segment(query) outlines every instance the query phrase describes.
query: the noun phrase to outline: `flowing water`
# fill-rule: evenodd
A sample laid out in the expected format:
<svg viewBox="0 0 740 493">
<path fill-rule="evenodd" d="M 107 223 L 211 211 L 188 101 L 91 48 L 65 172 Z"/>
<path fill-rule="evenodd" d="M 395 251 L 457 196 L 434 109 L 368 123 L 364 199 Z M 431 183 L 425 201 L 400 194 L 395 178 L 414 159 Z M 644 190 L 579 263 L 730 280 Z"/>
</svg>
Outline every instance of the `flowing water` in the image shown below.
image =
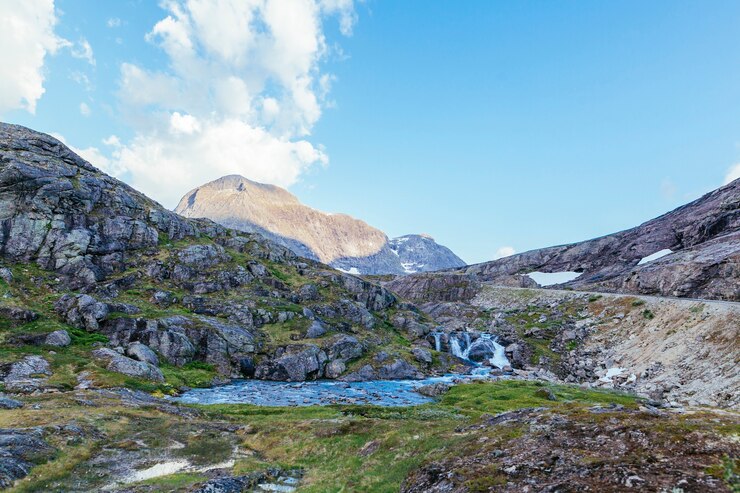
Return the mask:
<svg viewBox="0 0 740 493">
<path fill-rule="evenodd" d="M 329 380 L 322 380 L 296 383 L 255 380 L 235 380 L 229 384 L 208 388 L 189 390 L 174 400 L 190 404 L 230 404 L 239 403 L 266 406 L 301 406 L 343 404 L 367 404 L 392 407 L 424 404 L 434 400 L 420 394 L 416 391 L 419 387 L 439 382 L 452 383 L 459 381 L 488 378 L 489 370 L 482 368 L 477 368 L 469 374 L 454 374 L 417 380 L 379 380 L 348 383 Z"/>
<path fill-rule="evenodd" d="M 302 406 L 344 404 L 368 404 L 382 406 L 406 406 L 423 404 L 434 400 L 417 392 L 419 387 L 436 383 L 450 383 L 489 378 L 491 369 L 469 360 L 470 350 L 482 351 L 488 358 L 490 365 L 501 369 L 510 364 L 505 355 L 504 349 L 492 334 L 482 334 L 473 342 L 466 331 L 449 335 L 450 353 L 475 365 L 472 371 L 466 374 L 453 374 L 416 380 L 378 380 L 350 383 L 332 380 L 323 380 L 303 382 L 282 382 L 258 380 L 235 380 L 228 384 L 210 388 L 192 389 L 173 399 L 183 403 L 194 404 L 250 404 L 262 406 Z M 441 348 L 443 334 L 439 332 L 432 333 L 437 348 Z"/>
</svg>

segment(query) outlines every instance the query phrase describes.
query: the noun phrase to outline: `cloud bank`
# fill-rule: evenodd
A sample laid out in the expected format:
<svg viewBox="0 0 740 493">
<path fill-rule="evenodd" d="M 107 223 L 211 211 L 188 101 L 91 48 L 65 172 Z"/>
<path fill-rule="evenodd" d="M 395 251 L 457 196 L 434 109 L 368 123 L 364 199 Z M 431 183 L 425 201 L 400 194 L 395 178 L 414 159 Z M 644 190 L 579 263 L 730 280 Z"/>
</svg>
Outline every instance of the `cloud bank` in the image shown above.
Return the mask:
<svg viewBox="0 0 740 493">
<path fill-rule="evenodd" d="M 21 109 L 34 114 L 37 102 L 44 93 L 44 61 L 47 55 L 51 55 L 61 48 L 70 46 L 69 42 L 57 36 L 54 31 L 57 20 L 53 0 L 25 0 L 16 2 L 0 1 L 0 72 L 0 115 L 10 110 Z M 88 54 L 81 51 L 83 57 Z M 92 57 L 91 48 L 88 56 Z"/>
<path fill-rule="evenodd" d="M 289 186 L 311 167 L 326 165 L 329 159 L 323 149 L 306 140 L 321 115 L 332 80 L 331 74 L 322 73 L 321 64 L 329 53 L 322 23 L 330 17 L 337 18 L 341 33 L 349 35 L 357 18 L 351 0 L 172 0 L 162 3 L 168 14 L 153 26 L 145 38 L 164 52 L 169 60 L 166 68 L 151 69 L 132 63 L 122 63 L 118 95 L 122 112 L 135 129 L 135 136 L 125 143 L 115 138 L 105 151 L 111 158 L 92 163 L 119 177 L 171 208 L 188 189 L 226 174 L 238 173 L 255 180 Z"/>
</svg>

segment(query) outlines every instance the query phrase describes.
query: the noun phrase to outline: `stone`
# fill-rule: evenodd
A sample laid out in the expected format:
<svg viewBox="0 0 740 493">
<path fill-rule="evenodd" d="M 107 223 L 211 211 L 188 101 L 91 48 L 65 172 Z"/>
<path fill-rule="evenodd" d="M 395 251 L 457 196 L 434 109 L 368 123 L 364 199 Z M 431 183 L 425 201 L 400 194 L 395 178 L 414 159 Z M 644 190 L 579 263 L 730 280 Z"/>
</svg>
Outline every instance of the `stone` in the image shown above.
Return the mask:
<svg viewBox="0 0 740 493">
<path fill-rule="evenodd" d="M 346 362 L 360 357 L 364 354 L 365 350 L 363 345 L 356 337 L 348 335 L 341 335 L 333 341 L 327 350 L 328 359 L 335 360 L 339 359 Z"/>
<path fill-rule="evenodd" d="M 139 342 L 133 342 L 126 347 L 125 354 L 129 357 L 142 362 L 148 363 L 155 366 L 159 366 L 159 359 L 154 351 L 146 345 Z"/>
<path fill-rule="evenodd" d="M 7 318 L 15 321 L 22 322 L 30 322 L 34 321 L 38 319 L 38 314 L 30 310 L 15 306 L 11 305 L 0 304 L 0 317 Z"/>
<path fill-rule="evenodd" d="M 424 378 L 422 373 L 415 367 L 403 359 L 396 359 L 393 363 L 382 366 L 378 371 L 378 375 L 380 379 L 389 380 L 416 379 Z"/>
<path fill-rule="evenodd" d="M 60 347 L 65 347 L 70 345 L 72 341 L 70 336 L 66 330 L 58 330 L 48 334 L 43 341 L 45 345 Z"/>
<path fill-rule="evenodd" d="M 255 378 L 267 380 L 294 381 L 314 380 L 322 377 L 327 360 L 327 356 L 325 352 L 315 345 L 291 345 L 278 348 L 272 358 L 263 361 L 258 364 L 255 373 Z"/>
<path fill-rule="evenodd" d="M 441 382 L 431 384 L 420 387 L 415 390 L 420 394 L 429 397 L 437 397 L 447 393 L 450 389 L 452 385 Z"/>
<path fill-rule="evenodd" d="M 8 410 L 17 409 L 23 407 L 24 405 L 22 402 L 11 398 L 5 395 L 0 393 L 0 409 L 4 409 Z"/>
<path fill-rule="evenodd" d="M 31 429 L 0 429 L 0 488 L 4 489 L 12 486 L 16 481 L 25 477 L 36 464 L 40 464 L 52 459 L 56 453 L 55 449 L 46 442 L 43 437 L 43 431 L 39 428 Z"/>
<path fill-rule="evenodd" d="M 102 348 L 93 351 L 92 356 L 106 364 L 106 368 L 111 371 L 134 377 L 160 382 L 164 382 L 164 377 L 160 369 L 149 363 L 132 359 L 107 348 Z"/>
<path fill-rule="evenodd" d="M 64 318 L 67 323 L 76 327 L 85 329 L 89 332 L 99 331 L 100 325 L 108 316 L 109 312 L 109 308 L 107 304 L 99 302 L 91 296 L 86 294 L 75 295 L 65 294 L 55 303 L 55 310 Z"/>
<path fill-rule="evenodd" d="M 552 401 L 557 401 L 558 399 L 557 397 L 551 389 L 547 387 L 542 387 L 533 393 L 537 397 L 545 399 Z"/>
<path fill-rule="evenodd" d="M 326 378 L 332 379 L 336 379 L 340 377 L 346 370 L 346 364 L 341 360 L 334 360 L 328 363 L 326 368 L 325 373 Z"/>
<path fill-rule="evenodd" d="M 5 267 L 1 267 L 3 268 L 0 268 L 0 279 L 4 280 L 6 283 L 10 284 L 13 280 L 14 277 L 12 272 L 9 268 Z"/>
<path fill-rule="evenodd" d="M 369 365 L 365 365 L 358 370 L 352 373 L 343 376 L 339 379 L 346 382 L 355 382 L 375 380 L 378 379 L 378 374 L 372 366 L 368 364 Z"/>
<path fill-rule="evenodd" d="M 321 322 L 315 319 L 311 324 L 307 331 L 306 336 L 308 338 L 317 338 L 322 336 L 327 333 L 327 329 L 325 325 Z"/>
<path fill-rule="evenodd" d="M 418 362 L 426 364 L 432 364 L 433 360 L 431 352 L 427 349 L 419 347 L 415 347 L 412 351 L 413 356 Z"/>
<path fill-rule="evenodd" d="M 3 382 L 5 389 L 18 392 L 31 392 L 43 388 L 46 384 L 48 377 L 52 375 L 51 368 L 48 362 L 43 357 L 34 355 L 32 356 L 27 356 L 16 362 L 11 364 Z"/>
</svg>

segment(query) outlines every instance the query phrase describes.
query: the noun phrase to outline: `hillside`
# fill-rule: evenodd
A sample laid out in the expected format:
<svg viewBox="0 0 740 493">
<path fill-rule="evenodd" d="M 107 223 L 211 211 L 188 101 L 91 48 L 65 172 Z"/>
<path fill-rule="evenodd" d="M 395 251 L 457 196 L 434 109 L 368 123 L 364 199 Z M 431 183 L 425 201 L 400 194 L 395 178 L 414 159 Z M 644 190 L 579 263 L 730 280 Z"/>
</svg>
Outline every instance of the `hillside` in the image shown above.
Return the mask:
<svg viewBox="0 0 740 493">
<path fill-rule="evenodd" d="M 175 211 L 186 217 L 210 219 L 227 227 L 251 233 L 258 233 L 304 257 L 314 259 L 347 272 L 362 274 L 402 274 L 460 267 L 466 264 L 448 249 L 435 243 L 431 238 L 414 235 L 389 240 L 383 232 L 359 220 L 344 214 L 330 214 L 303 205 L 296 197 L 285 190 L 275 186 L 258 183 L 236 175 L 223 177 L 192 190 L 183 197 Z M 411 239 L 419 248 L 400 248 L 400 244 Z"/>
<path fill-rule="evenodd" d="M 83 378 L 100 385 L 124 381 L 172 392 L 180 386 L 205 385 L 228 378 L 246 376 L 264 379 L 301 381 L 322 378 L 368 379 L 380 373 L 388 378 L 413 378 L 435 370 L 414 356 L 415 341 L 428 345 L 422 338 L 430 329 L 425 319 L 382 287 L 302 257 L 255 234 L 240 233 L 206 220 L 189 220 L 167 210 L 130 187 L 100 172 L 53 138 L 18 126 L 2 124 L 0 128 L 0 279 L 3 349 L 0 359 L 5 387 L 75 388 Z M 13 370 L 51 341 L 59 341 L 59 349 L 33 362 L 48 370 L 48 377 L 27 382 Z M 385 358 L 372 359 L 382 349 Z M 448 364 L 438 359 L 439 370 Z"/>
</svg>

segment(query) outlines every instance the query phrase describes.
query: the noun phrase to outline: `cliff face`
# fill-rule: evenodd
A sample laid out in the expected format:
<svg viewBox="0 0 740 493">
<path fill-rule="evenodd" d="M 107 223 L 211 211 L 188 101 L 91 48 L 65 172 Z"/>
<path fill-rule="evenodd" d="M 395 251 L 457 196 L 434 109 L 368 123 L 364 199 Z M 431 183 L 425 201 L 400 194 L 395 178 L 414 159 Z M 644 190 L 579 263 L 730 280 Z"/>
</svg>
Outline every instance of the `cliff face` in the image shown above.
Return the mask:
<svg viewBox="0 0 740 493">
<path fill-rule="evenodd" d="M 181 200 L 176 210 L 181 215 L 194 218 L 205 217 L 225 226 L 243 231 L 261 234 L 301 256 L 319 261 L 348 272 L 367 274 L 397 274 L 457 267 L 465 265 L 458 257 L 429 238 L 415 235 L 389 240 L 383 232 L 359 220 L 344 214 L 330 214 L 313 209 L 300 203 L 297 198 L 285 190 L 274 186 L 257 183 L 240 176 L 233 175 L 221 178 L 190 191 Z M 418 246 L 413 249 L 403 248 L 400 244 L 409 241 Z"/>
</svg>

